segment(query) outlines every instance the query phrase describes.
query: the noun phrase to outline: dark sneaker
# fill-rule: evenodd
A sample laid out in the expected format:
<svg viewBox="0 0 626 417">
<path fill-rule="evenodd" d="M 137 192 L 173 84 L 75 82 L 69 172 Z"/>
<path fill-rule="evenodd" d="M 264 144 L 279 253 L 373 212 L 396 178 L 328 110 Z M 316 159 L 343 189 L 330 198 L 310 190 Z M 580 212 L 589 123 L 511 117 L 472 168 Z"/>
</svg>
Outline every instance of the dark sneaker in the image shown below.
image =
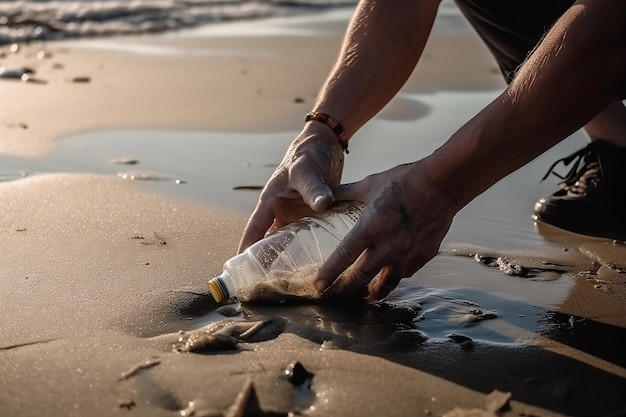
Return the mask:
<svg viewBox="0 0 626 417">
<path fill-rule="evenodd" d="M 626 148 L 618 148 L 597 140 L 586 147 L 565 158 L 556 161 L 542 180 L 546 179 L 551 173 L 561 178 L 558 191 L 551 195 L 540 199 L 534 206 L 534 218 L 563 229 L 581 234 L 622 240 L 626 239 Z M 561 162 L 568 166 L 573 163 L 572 168 L 564 177 L 553 171 L 556 165 Z"/>
</svg>

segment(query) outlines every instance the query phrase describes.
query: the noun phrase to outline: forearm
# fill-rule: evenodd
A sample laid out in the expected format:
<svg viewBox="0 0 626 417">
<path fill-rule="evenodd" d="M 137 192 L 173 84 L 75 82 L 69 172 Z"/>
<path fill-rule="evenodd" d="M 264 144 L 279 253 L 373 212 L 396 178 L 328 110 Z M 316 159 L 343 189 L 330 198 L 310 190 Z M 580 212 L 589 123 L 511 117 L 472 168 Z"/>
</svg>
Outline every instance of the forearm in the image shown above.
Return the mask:
<svg viewBox="0 0 626 417">
<path fill-rule="evenodd" d="M 315 110 L 329 114 L 342 123 L 349 137 L 386 105 L 406 81 L 415 67 L 430 33 L 439 2 L 438 0 L 365 0 L 360 3 L 350 24 L 338 59 L 318 97 Z"/>
<path fill-rule="evenodd" d="M 590 0 L 576 5 L 562 17 L 522 68 L 505 92 L 458 131 L 445 145 L 424 161 L 435 184 L 454 196 L 452 203 L 459 209 L 497 181 L 530 161 L 580 128 L 623 92 L 626 72 L 626 33 L 624 23 L 626 12 L 626 2 L 610 0 Z"/>
</svg>

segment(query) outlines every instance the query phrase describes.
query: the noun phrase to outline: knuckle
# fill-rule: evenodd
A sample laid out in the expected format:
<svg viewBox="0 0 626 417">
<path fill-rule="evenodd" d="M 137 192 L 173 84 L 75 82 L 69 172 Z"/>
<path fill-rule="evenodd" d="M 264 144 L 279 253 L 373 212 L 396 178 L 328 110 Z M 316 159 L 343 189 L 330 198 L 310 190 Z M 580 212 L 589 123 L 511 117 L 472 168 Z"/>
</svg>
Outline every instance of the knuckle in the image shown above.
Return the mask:
<svg viewBox="0 0 626 417">
<path fill-rule="evenodd" d="M 360 286 L 365 286 L 369 284 L 371 280 L 371 278 L 365 272 L 359 269 L 356 269 L 351 272 L 351 276 L 350 277 L 352 281 L 354 284 L 358 284 Z"/>
</svg>

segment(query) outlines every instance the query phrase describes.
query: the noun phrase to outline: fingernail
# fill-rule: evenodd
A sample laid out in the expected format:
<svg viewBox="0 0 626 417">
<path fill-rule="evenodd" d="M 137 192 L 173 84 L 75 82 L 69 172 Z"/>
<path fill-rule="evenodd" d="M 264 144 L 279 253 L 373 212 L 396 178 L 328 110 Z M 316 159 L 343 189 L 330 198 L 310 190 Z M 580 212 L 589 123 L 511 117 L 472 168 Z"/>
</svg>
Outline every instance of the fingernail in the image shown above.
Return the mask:
<svg viewBox="0 0 626 417">
<path fill-rule="evenodd" d="M 314 198 L 313 203 L 316 204 L 325 197 L 323 195 L 319 195 Z"/>
</svg>

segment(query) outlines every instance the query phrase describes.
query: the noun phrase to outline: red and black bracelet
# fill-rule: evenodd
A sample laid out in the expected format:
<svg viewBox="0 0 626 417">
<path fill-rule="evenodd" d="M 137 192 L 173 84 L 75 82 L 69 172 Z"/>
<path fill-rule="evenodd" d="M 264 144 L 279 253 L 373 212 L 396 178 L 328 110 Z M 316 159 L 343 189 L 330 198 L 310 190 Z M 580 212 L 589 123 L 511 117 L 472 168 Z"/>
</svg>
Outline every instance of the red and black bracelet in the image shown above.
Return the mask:
<svg viewBox="0 0 626 417">
<path fill-rule="evenodd" d="M 339 140 L 339 142 L 346 154 L 350 153 L 349 152 L 348 147 L 348 139 L 345 133 L 344 127 L 329 115 L 324 113 L 314 111 L 306 114 L 305 118 L 305 122 L 314 121 L 320 122 L 326 125 L 335 133 Z"/>
</svg>

